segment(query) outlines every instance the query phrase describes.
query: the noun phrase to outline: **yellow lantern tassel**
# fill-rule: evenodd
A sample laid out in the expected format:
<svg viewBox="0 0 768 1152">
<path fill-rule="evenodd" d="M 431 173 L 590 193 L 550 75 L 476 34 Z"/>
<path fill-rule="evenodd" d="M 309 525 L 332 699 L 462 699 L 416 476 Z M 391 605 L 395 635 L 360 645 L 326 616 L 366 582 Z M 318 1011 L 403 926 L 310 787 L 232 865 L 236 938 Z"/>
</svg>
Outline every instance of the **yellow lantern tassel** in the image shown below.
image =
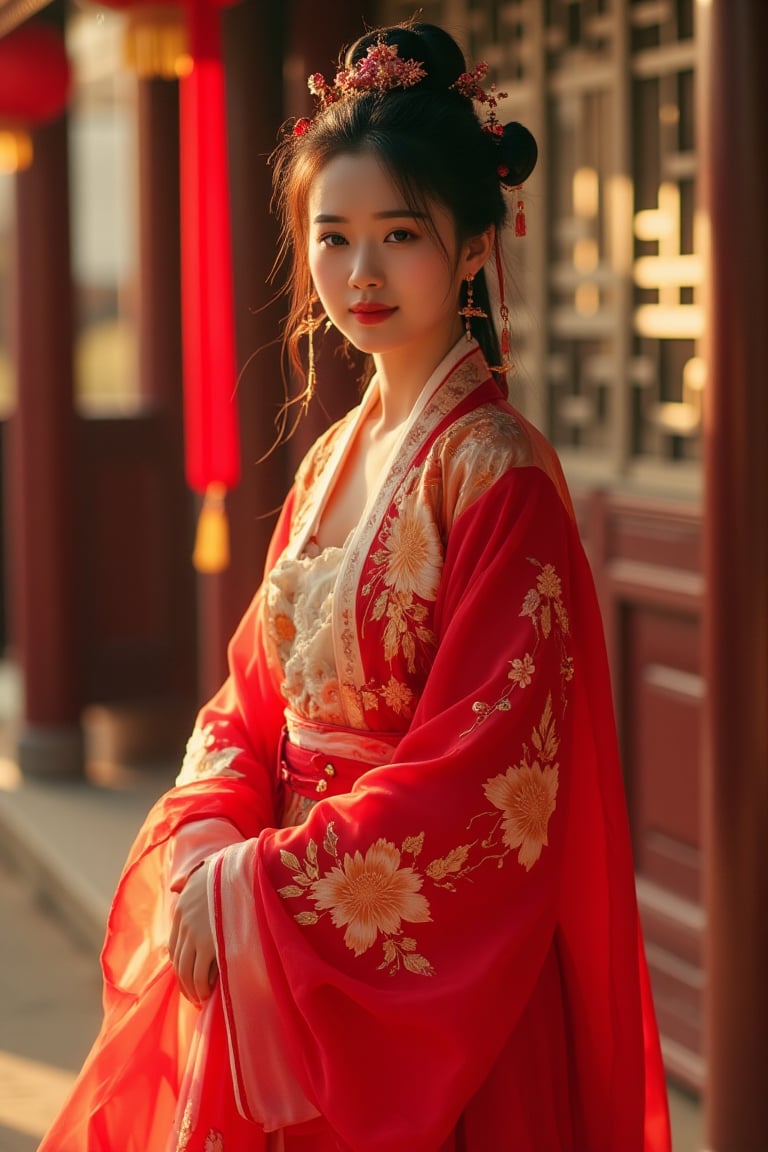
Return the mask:
<svg viewBox="0 0 768 1152">
<path fill-rule="evenodd" d="M 193 565 L 199 573 L 216 573 L 226 570 L 230 561 L 229 528 L 225 505 L 226 487 L 220 483 L 211 483 L 206 490 L 198 520 L 193 556 Z"/>
<path fill-rule="evenodd" d="M 29 168 L 32 164 L 34 155 L 32 138 L 27 130 L 20 126 L 0 123 L 0 173 L 15 173 Z"/>
</svg>

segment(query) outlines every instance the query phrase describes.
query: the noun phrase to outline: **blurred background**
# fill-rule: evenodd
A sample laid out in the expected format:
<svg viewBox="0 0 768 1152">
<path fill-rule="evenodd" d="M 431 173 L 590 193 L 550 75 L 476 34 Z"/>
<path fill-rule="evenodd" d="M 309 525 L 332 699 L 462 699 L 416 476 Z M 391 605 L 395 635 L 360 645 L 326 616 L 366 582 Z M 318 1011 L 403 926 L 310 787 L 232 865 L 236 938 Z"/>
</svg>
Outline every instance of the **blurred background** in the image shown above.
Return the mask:
<svg viewBox="0 0 768 1152">
<path fill-rule="evenodd" d="M 181 1 L 162 6 L 142 0 L 0 0 L 0 852 L 15 877 L 54 906 L 87 955 L 72 958 L 74 978 L 92 958 L 120 861 L 144 810 L 172 778 L 198 706 L 224 678 L 226 643 L 257 584 L 278 507 L 307 444 L 356 399 L 358 368 L 321 345 L 318 397 L 294 438 L 274 447 L 284 388 L 277 338 L 286 307 L 270 277 L 277 244 L 268 159 L 284 121 L 313 112 L 305 78 L 315 70 L 332 76 L 339 47 L 369 27 L 413 17 L 416 6 L 396 0 Z M 528 235 L 505 239 L 515 353 L 512 401 L 550 437 L 563 459 L 601 600 L 612 671 L 637 871 L 637 888 L 681 1152 L 768 1152 L 768 883 L 763 851 L 768 831 L 768 563 L 765 226 L 768 6 L 760 0 L 426 0 L 419 18 L 445 25 L 504 92 L 500 118 L 525 122 L 539 140 L 540 163 L 523 191 Z M 196 570 L 190 559 L 202 496 L 210 483 L 227 488 L 230 558 Z M 200 346 L 214 314 L 233 371 L 205 375 L 217 352 Z M 212 69 L 204 108 L 184 94 L 196 69 Z M 208 285 L 189 306 L 194 269 Z M 0 1064 L 13 1058 L 0 1023 Z"/>
</svg>

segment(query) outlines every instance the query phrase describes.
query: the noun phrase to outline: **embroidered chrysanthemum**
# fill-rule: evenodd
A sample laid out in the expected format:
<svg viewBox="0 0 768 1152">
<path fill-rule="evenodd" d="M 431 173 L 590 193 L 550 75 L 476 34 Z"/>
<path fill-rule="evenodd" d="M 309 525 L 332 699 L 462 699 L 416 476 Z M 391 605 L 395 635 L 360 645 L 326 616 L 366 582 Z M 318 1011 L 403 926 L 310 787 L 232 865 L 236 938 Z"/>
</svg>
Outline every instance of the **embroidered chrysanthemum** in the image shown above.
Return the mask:
<svg viewBox="0 0 768 1152">
<path fill-rule="evenodd" d="M 428 901 L 419 891 L 424 879 L 411 867 L 400 868 L 400 852 L 392 843 L 380 838 L 367 851 L 364 858 L 359 850 L 352 856 L 345 854 L 342 865 L 333 868 L 312 885 L 311 893 L 317 907 L 330 910 L 333 923 L 338 927 L 346 926 L 344 943 L 358 956 L 372 946 L 379 932 L 389 935 L 399 932 L 401 921 L 425 922 L 431 919 Z"/>
<path fill-rule="evenodd" d="M 231 767 L 233 760 L 242 753 L 243 749 L 231 746 L 215 748 L 216 741 L 213 732 L 213 724 L 208 724 L 203 727 L 195 727 L 187 743 L 185 755 L 176 783 L 182 784 L 205 778 L 220 776 L 239 777 L 244 775 Z"/>
<path fill-rule="evenodd" d="M 436 527 L 429 515 L 426 507 L 410 498 L 403 502 L 398 519 L 392 521 L 384 546 L 388 555 L 384 577 L 385 583 L 397 592 L 414 594 L 425 600 L 436 600 L 442 565 L 441 547 Z"/>
<path fill-rule="evenodd" d="M 537 761 L 530 765 L 523 763 L 487 781 L 484 786 L 485 795 L 503 814 L 503 841 L 511 849 L 519 848 L 518 861 L 528 871 L 539 858 L 543 847 L 548 844 L 547 833 L 549 820 L 555 808 L 558 785 L 558 769 L 556 764 L 542 768 Z"/>
<path fill-rule="evenodd" d="M 522 659 L 516 658 L 511 661 L 511 667 L 507 677 L 521 688 L 529 686 L 532 681 L 532 677 L 535 672 L 535 666 L 530 654 L 526 653 Z"/>
</svg>

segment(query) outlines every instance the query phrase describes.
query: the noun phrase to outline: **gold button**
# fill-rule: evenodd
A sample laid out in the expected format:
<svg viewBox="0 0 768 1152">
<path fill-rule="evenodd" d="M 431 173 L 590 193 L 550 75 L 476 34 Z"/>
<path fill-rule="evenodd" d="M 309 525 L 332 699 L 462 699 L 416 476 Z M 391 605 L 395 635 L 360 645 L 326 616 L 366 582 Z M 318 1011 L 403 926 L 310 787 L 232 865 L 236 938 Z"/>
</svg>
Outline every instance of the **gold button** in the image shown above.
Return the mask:
<svg viewBox="0 0 768 1152">
<path fill-rule="evenodd" d="M 325 766 L 324 771 L 327 776 L 332 777 L 336 776 L 336 770 L 332 763 L 327 763 Z"/>
<path fill-rule="evenodd" d="M 317 782 L 316 788 L 316 792 L 321 793 L 326 791 L 328 787 L 327 780 L 322 779 Z"/>
</svg>

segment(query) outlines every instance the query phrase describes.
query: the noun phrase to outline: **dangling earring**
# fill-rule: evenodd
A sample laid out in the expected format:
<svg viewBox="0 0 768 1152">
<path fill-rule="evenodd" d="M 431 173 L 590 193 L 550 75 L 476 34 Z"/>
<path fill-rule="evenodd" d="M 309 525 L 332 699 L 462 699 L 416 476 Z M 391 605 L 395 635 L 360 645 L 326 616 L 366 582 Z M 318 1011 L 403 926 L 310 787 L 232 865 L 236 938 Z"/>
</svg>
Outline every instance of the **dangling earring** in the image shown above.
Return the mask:
<svg viewBox="0 0 768 1152">
<path fill-rule="evenodd" d="M 302 409 L 306 412 L 315 392 L 316 382 L 316 374 L 314 358 L 314 332 L 322 322 L 314 317 L 314 298 L 310 296 L 304 326 L 308 341 L 308 363 L 306 387 L 302 397 Z"/>
<path fill-rule="evenodd" d="M 492 370 L 501 374 L 506 374 L 512 367 L 509 357 L 510 351 L 510 313 L 505 299 L 504 278 L 499 240 L 497 231 L 494 241 L 494 251 L 499 291 L 501 326 L 500 346 L 502 361 L 500 365 L 494 366 Z"/>
<path fill-rule="evenodd" d="M 473 317 L 480 318 L 487 318 L 487 313 L 481 308 L 474 305 L 474 292 L 473 288 L 474 274 L 468 274 L 465 279 L 467 295 L 466 303 L 463 308 L 459 309 L 458 314 L 464 317 L 465 325 L 465 336 L 467 341 L 472 341 L 471 320 Z"/>
</svg>

